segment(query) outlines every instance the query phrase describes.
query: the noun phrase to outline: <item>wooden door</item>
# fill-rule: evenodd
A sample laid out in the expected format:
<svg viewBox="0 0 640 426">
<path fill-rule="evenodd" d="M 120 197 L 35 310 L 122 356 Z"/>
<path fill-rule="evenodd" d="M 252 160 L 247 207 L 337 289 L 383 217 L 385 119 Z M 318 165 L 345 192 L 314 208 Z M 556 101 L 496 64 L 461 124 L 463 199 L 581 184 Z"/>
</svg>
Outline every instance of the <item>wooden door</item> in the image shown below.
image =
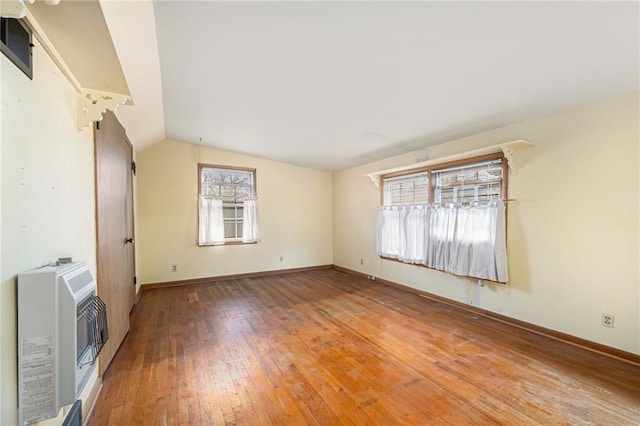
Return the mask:
<svg viewBox="0 0 640 426">
<path fill-rule="evenodd" d="M 107 111 L 103 119 L 95 124 L 96 203 L 97 219 L 97 273 L 98 293 L 107 306 L 107 312 L 109 339 L 100 356 L 100 372 L 104 373 L 129 330 L 129 315 L 134 304 L 135 290 L 134 242 L 133 236 L 132 155 L 132 148 L 126 137 L 125 130 L 111 111 Z"/>
</svg>

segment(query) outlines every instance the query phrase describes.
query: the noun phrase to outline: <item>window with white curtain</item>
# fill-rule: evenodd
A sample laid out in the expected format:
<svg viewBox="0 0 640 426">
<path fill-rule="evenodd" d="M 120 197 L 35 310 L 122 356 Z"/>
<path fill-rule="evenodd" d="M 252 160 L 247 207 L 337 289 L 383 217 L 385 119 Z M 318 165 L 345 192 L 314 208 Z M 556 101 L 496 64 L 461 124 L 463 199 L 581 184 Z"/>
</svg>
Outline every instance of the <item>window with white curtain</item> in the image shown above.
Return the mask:
<svg viewBox="0 0 640 426">
<path fill-rule="evenodd" d="M 199 216 L 199 245 L 215 245 L 233 243 L 251 243 L 260 241 L 260 228 L 256 190 L 256 170 L 244 168 L 199 164 L 198 168 L 199 178 L 199 198 L 198 202 Z"/>
<path fill-rule="evenodd" d="M 382 204 L 379 208 L 377 230 L 377 251 L 380 256 L 460 275 L 500 282 L 508 282 L 506 251 L 506 212 L 505 201 L 507 197 L 506 165 L 501 155 L 492 155 L 450 164 L 435 165 L 425 169 L 382 177 Z"/>
</svg>

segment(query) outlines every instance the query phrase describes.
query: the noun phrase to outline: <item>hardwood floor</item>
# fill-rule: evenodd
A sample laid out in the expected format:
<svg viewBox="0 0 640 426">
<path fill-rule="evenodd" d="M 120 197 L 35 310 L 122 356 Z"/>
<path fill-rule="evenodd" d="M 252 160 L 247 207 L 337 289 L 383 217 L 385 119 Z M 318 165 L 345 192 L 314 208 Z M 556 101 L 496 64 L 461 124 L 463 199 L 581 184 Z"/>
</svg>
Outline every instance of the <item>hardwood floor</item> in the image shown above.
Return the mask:
<svg viewBox="0 0 640 426">
<path fill-rule="evenodd" d="M 328 269 L 316 271 L 158 289 L 146 291 L 134 309 L 131 330 L 104 377 L 104 385 L 88 425 L 123 425 L 322 424 L 411 424 L 490 425 L 569 424 L 640 425 L 640 367 L 603 356 L 426 299 L 405 291 Z"/>
</svg>

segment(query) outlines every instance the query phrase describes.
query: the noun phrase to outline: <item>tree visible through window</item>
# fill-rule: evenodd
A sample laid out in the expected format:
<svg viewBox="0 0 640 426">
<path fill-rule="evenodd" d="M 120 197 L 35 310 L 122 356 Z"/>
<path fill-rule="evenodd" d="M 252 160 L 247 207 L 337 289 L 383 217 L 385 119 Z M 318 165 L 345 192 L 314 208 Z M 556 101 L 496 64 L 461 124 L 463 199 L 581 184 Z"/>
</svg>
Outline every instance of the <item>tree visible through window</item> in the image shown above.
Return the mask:
<svg viewBox="0 0 640 426">
<path fill-rule="evenodd" d="M 244 216 L 245 200 L 254 199 L 256 194 L 255 187 L 255 169 L 233 168 L 218 166 L 199 164 L 199 194 L 201 199 L 218 200 L 222 202 L 222 216 L 224 227 L 224 242 L 242 241 L 244 232 Z"/>
</svg>

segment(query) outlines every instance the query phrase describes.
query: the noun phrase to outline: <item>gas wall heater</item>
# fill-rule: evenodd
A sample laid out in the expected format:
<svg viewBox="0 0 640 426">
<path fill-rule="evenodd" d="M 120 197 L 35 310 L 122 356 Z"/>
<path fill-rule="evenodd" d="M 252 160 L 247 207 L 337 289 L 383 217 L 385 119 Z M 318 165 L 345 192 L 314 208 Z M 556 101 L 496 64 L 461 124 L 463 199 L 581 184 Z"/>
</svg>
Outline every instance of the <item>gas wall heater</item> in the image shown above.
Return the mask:
<svg viewBox="0 0 640 426">
<path fill-rule="evenodd" d="M 57 416 L 61 407 L 74 403 L 78 399 L 96 365 L 97 356 L 108 339 L 106 307 L 96 293 L 96 284 L 86 264 L 77 262 L 58 266 L 47 266 L 23 273 L 18 276 L 17 294 L 18 298 L 18 380 L 20 425 L 26 425 Z"/>
</svg>

